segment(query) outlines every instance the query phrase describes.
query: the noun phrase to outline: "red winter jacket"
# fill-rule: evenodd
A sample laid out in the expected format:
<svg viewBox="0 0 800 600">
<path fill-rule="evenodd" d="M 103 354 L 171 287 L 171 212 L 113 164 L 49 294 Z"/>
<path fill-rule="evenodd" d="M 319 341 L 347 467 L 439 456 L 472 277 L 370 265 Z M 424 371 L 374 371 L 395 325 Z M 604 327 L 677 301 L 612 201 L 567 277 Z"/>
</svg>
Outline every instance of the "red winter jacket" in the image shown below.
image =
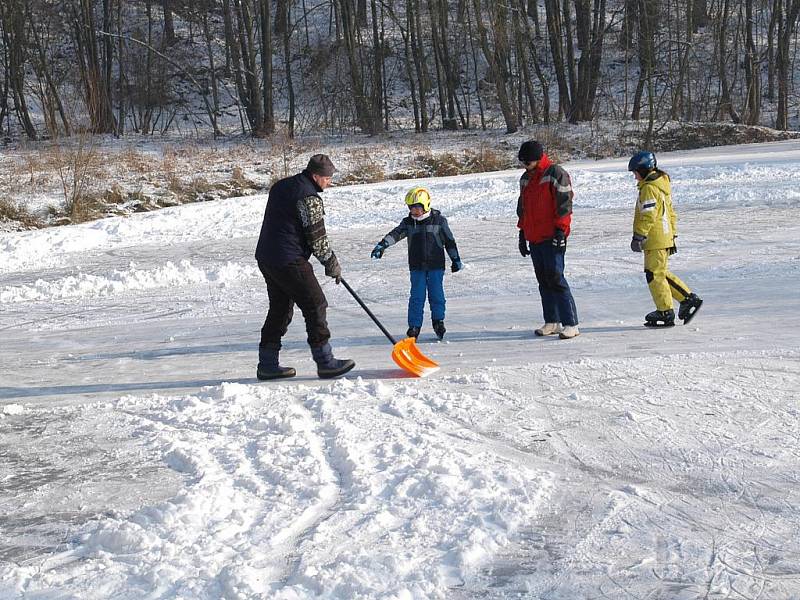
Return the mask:
<svg viewBox="0 0 800 600">
<path fill-rule="evenodd" d="M 553 238 L 555 229 L 561 229 L 567 237 L 570 233 L 573 193 L 570 177 L 563 168 L 552 163 L 544 153 L 532 174 L 526 171 L 520 179 L 520 195 L 517 206 L 518 228 L 523 230 L 526 240 L 533 243 L 539 243 Z"/>
</svg>

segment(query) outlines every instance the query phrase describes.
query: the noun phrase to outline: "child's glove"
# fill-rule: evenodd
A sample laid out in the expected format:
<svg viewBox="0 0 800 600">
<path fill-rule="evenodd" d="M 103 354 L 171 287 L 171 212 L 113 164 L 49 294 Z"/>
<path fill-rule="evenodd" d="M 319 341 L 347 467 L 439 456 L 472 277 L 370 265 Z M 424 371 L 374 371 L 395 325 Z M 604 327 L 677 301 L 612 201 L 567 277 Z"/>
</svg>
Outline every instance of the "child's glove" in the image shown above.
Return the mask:
<svg viewBox="0 0 800 600">
<path fill-rule="evenodd" d="M 564 253 L 566 248 L 566 237 L 564 231 L 560 229 L 556 228 L 552 240 L 552 245 L 557 253 Z"/>
<path fill-rule="evenodd" d="M 639 234 L 634 233 L 630 245 L 630 247 L 633 252 L 643 252 L 643 246 L 648 238 Z"/>
<path fill-rule="evenodd" d="M 670 256 L 677 253 L 677 249 L 676 240 L 677 236 L 673 236 L 673 244 L 668 250 L 669 256 Z"/>
<path fill-rule="evenodd" d="M 371 253 L 371 257 L 374 259 L 380 259 L 388 245 L 383 240 L 377 244 L 374 248 Z"/>
<path fill-rule="evenodd" d="M 524 257 L 530 256 L 530 251 L 526 240 L 524 234 L 524 233 L 521 229 L 519 232 L 519 248 L 520 254 Z"/>
<path fill-rule="evenodd" d="M 457 259 L 452 262 L 451 267 L 451 272 L 455 273 L 463 269 L 463 264 L 461 260 Z"/>
</svg>

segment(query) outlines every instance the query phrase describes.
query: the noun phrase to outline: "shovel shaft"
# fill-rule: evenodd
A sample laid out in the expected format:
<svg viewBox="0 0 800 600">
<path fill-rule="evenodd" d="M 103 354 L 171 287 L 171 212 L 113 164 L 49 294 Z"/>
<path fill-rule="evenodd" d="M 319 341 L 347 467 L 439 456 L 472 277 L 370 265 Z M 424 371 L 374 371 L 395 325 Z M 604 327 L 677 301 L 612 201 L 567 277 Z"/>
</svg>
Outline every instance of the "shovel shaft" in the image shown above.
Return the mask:
<svg viewBox="0 0 800 600">
<path fill-rule="evenodd" d="M 387 330 L 356 293 L 349 285 L 344 278 L 340 278 L 340 282 L 348 291 L 369 316 L 380 329 L 393 345 L 398 344 Z"/>
</svg>

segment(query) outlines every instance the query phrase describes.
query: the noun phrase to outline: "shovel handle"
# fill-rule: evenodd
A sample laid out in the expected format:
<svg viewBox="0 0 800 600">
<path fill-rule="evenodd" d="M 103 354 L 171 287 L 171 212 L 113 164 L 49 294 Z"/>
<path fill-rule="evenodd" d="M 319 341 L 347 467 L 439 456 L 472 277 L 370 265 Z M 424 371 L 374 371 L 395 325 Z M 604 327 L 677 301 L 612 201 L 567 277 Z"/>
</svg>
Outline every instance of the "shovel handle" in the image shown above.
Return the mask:
<svg viewBox="0 0 800 600">
<path fill-rule="evenodd" d="M 350 286 L 343 277 L 340 277 L 340 282 L 348 291 L 374 322 L 394 346 L 397 343 L 391 335 L 356 293 Z"/>
</svg>

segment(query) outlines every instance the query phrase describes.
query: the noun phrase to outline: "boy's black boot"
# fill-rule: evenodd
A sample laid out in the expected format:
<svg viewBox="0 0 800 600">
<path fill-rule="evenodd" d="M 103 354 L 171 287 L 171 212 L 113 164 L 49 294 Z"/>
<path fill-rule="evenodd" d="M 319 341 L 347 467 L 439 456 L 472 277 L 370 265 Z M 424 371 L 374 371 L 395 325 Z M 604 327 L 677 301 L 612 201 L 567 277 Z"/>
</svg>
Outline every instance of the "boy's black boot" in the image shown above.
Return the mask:
<svg viewBox="0 0 800 600">
<path fill-rule="evenodd" d="M 317 365 L 317 372 L 319 377 L 324 379 L 337 377 L 343 375 L 355 367 L 355 361 L 348 359 L 338 359 L 334 358 L 330 344 L 326 342 L 323 346 L 311 348 L 313 358 Z"/>
<path fill-rule="evenodd" d="M 257 368 L 257 378 L 262 381 L 283 378 L 295 377 L 296 373 L 295 369 L 290 367 L 283 367 L 279 365 L 279 352 L 281 347 L 281 343 L 268 343 L 259 346 L 259 362 Z"/>
<path fill-rule="evenodd" d="M 410 326 L 407 331 L 406 333 L 406 337 L 412 337 L 416 339 L 419 337 L 420 332 L 421 328 L 419 327 Z"/>
<path fill-rule="evenodd" d="M 442 340 L 446 332 L 446 328 L 443 320 L 433 320 L 432 323 L 433 329 L 439 340 Z"/>
<path fill-rule="evenodd" d="M 702 305 L 703 301 L 700 297 L 693 293 L 692 293 L 680 302 L 678 317 L 683 321 L 684 325 L 688 324 Z"/>
<path fill-rule="evenodd" d="M 669 327 L 674 326 L 675 316 L 673 309 L 663 310 L 657 310 L 647 314 L 645 317 L 645 326 L 652 327 Z"/>
</svg>

